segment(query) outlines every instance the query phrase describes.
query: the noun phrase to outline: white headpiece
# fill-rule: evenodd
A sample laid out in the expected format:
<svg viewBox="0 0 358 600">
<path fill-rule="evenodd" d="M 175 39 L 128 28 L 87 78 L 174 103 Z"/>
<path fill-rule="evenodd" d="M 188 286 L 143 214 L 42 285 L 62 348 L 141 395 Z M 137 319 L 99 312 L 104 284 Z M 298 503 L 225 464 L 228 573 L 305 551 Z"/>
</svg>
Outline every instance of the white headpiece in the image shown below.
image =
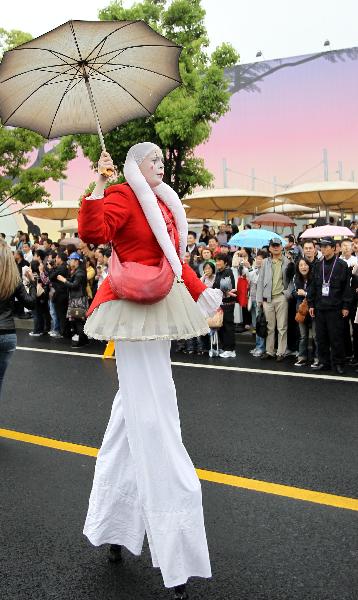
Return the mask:
<svg viewBox="0 0 358 600">
<path fill-rule="evenodd" d="M 136 144 L 129 149 L 124 166 L 124 175 L 128 183 L 134 192 L 139 202 L 147 220 L 163 252 L 171 266 L 176 276 L 180 278 L 182 273 L 182 265 L 174 247 L 170 239 L 162 213 L 157 202 L 156 195 L 161 199 L 173 214 L 179 235 L 179 255 L 182 260 L 184 257 L 187 242 L 188 226 L 184 208 L 176 192 L 168 185 L 163 182 L 152 190 L 140 170 L 139 166 L 148 154 L 156 149 L 160 150 L 155 144 L 148 142 Z"/>
</svg>

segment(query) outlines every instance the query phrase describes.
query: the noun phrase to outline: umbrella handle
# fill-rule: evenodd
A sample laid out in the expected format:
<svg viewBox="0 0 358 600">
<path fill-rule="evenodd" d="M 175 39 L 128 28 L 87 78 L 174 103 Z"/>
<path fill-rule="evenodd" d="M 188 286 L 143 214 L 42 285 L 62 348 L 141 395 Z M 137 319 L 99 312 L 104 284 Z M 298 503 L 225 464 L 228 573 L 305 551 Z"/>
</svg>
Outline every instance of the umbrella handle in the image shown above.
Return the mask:
<svg viewBox="0 0 358 600">
<path fill-rule="evenodd" d="M 89 97 L 90 102 L 95 120 L 102 150 L 102 151 L 106 151 L 106 149 L 103 134 L 100 123 L 96 106 L 94 100 L 91 88 L 89 82 L 87 78 L 85 78 L 85 83 Z M 105 177 L 108 178 L 112 176 L 114 172 L 112 169 L 101 169 L 100 174 Z"/>
</svg>

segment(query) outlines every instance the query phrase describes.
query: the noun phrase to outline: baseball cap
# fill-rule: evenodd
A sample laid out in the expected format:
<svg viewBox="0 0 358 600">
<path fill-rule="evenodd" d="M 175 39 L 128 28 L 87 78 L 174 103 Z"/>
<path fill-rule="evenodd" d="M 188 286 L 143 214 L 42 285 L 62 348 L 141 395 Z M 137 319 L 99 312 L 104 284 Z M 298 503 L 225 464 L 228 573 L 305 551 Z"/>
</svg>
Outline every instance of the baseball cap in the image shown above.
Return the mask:
<svg viewBox="0 0 358 600">
<path fill-rule="evenodd" d="M 282 245 L 282 242 L 280 238 L 276 237 L 272 238 L 271 238 L 269 242 L 269 245 Z"/>
<path fill-rule="evenodd" d="M 74 252 L 70 254 L 68 258 L 71 259 L 81 260 L 81 256 L 76 252 Z"/>
<path fill-rule="evenodd" d="M 325 237 L 320 240 L 320 245 L 323 246 L 328 245 L 334 247 L 335 247 L 336 243 L 333 237 Z"/>
</svg>

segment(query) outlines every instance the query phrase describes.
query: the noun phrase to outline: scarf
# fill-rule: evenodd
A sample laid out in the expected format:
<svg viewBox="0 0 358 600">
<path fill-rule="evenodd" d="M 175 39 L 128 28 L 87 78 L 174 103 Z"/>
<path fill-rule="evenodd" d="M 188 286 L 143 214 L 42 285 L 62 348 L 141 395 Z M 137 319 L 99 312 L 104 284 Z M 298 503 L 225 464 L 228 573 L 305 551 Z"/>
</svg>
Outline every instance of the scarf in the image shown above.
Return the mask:
<svg viewBox="0 0 358 600">
<path fill-rule="evenodd" d="M 151 188 L 140 171 L 139 166 L 149 153 L 156 149 L 160 150 L 155 144 L 148 142 L 144 142 L 139 144 L 136 144 L 129 149 L 124 166 L 124 175 L 128 183 L 134 192 L 142 209 L 150 227 L 170 265 L 175 275 L 180 279 L 182 274 L 182 265 L 181 261 L 184 257 L 186 249 L 188 229 L 188 225 L 184 208 L 176 192 L 168 185 L 163 182 L 155 188 Z M 163 215 L 158 204 L 156 196 L 163 202 L 172 213 L 175 221 L 179 236 L 179 257 L 169 236 Z"/>
</svg>

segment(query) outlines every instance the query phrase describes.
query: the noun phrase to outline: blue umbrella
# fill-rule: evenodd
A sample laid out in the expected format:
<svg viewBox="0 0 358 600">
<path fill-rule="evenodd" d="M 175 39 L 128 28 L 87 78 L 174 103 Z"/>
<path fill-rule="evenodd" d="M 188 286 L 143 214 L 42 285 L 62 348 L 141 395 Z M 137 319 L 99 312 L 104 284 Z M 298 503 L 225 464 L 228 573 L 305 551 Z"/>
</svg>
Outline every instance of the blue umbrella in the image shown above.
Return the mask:
<svg viewBox="0 0 358 600">
<path fill-rule="evenodd" d="M 260 229 L 247 229 L 237 233 L 229 240 L 228 244 L 231 246 L 237 246 L 251 248 L 261 248 L 265 246 L 269 245 L 269 241 L 273 238 L 279 238 L 284 248 L 286 244 L 286 240 L 280 236 L 276 233 L 268 230 Z"/>
</svg>

